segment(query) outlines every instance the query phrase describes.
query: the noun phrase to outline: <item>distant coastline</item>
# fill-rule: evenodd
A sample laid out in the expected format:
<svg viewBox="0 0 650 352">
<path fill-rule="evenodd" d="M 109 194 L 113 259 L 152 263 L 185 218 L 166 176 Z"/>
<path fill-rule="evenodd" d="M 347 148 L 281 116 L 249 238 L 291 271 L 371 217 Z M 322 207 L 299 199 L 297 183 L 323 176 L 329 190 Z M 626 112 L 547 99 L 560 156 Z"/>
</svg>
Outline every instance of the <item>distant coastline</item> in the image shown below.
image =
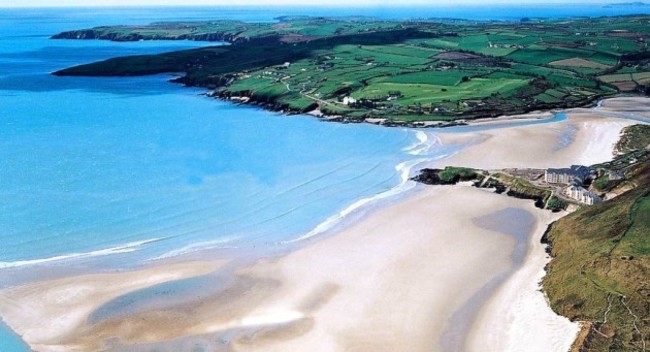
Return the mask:
<svg viewBox="0 0 650 352">
<path fill-rule="evenodd" d="M 63 32 L 52 37 L 56 39 L 99 39 L 115 41 L 155 40 L 159 39 L 225 41 L 232 44 L 149 56 L 121 57 L 73 67 L 54 72 L 58 76 L 135 76 L 171 72 L 185 72 L 173 82 L 209 89 L 208 95 L 244 104 L 255 104 L 270 110 L 289 114 L 310 113 L 330 121 L 349 122 L 366 122 L 388 126 L 427 127 L 455 126 L 474 119 L 530 113 L 536 111 L 590 106 L 599 100 L 624 94 L 650 95 L 650 68 L 647 64 L 650 54 L 645 50 L 650 34 L 640 30 L 612 30 L 621 27 L 633 28 L 650 17 L 639 15 L 591 19 L 547 20 L 522 19 L 518 22 L 498 22 L 392 21 L 362 18 L 292 17 L 280 18 L 276 24 L 229 21 L 154 24 L 146 26 L 109 26 Z M 482 34 L 486 27 L 496 30 L 499 34 Z M 573 36 L 572 41 L 566 42 L 567 32 Z M 617 44 L 614 51 L 610 47 L 613 40 Z"/>
<path fill-rule="evenodd" d="M 613 8 L 611 9 L 618 8 L 639 7 L 646 7 L 650 6 L 650 3 L 640 2 L 642 1 L 636 1 L 638 2 L 633 2 L 613 3 L 602 6 L 605 8 Z"/>
</svg>

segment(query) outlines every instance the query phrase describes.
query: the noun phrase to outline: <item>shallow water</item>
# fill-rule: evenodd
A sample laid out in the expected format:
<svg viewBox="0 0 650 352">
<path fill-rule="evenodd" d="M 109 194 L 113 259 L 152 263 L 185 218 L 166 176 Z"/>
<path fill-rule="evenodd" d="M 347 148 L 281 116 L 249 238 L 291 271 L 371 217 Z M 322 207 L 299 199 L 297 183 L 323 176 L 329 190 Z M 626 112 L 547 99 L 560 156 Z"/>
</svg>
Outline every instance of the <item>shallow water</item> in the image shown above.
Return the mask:
<svg viewBox="0 0 650 352">
<path fill-rule="evenodd" d="M 7 352 L 23 352 L 30 351 L 29 347 L 15 334 L 0 320 L 0 351 Z"/>
</svg>

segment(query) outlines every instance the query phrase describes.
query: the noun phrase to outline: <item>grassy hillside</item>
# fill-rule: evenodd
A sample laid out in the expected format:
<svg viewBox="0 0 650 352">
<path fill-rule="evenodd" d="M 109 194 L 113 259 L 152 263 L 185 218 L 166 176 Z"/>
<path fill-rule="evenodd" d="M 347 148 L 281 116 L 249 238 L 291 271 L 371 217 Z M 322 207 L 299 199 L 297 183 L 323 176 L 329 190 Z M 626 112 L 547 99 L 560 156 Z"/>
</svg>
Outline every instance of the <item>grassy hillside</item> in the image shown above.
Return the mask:
<svg viewBox="0 0 650 352">
<path fill-rule="evenodd" d="M 613 199 L 597 205 L 583 208 L 553 224 L 545 236 L 550 245 L 550 251 L 553 258 L 547 269 L 548 273 L 543 282 L 544 289 L 548 296 L 552 307 L 556 312 L 573 320 L 586 322 L 573 351 L 643 351 L 650 348 L 650 161 L 646 161 L 633 167 L 626 175 L 627 181 L 634 184 L 634 188 Z"/>
</svg>

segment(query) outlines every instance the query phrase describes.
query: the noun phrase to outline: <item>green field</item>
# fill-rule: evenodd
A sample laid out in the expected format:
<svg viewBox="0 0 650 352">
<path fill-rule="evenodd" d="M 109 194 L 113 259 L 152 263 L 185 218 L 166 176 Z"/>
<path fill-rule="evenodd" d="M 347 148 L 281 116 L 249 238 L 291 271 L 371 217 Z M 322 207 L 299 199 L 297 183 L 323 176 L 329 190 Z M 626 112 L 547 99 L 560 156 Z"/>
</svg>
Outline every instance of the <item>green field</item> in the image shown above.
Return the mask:
<svg viewBox="0 0 650 352">
<path fill-rule="evenodd" d="M 580 106 L 621 91 L 647 92 L 650 84 L 650 54 L 647 49 L 649 15 L 601 18 L 519 22 L 427 21 L 385 21 L 366 18 L 332 18 L 286 17 L 275 23 L 248 23 L 229 21 L 154 24 L 146 26 L 126 26 L 102 27 L 59 34 L 56 38 L 126 40 L 155 39 L 182 39 L 226 41 L 233 45 L 146 56 L 119 58 L 63 70 L 55 74 L 63 75 L 140 75 L 167 72 L 187 72 L 178 82 L 215 89 L 220 97 L 246 96 L 271 108 L 299 112 L 318 107 L 353 120 L 371 117 L 388 118 L 395 121 L 452 120 L 523 113 L 531 110 Z M 342 103 L 351 97 L 357 100 L 350 104 Z"/>
<path fill-rule="evenodd" d="M 433 84 L 447 86 L 455 86 L 460 83 L 463 77 L 467 77 L 468 75 L 467 71 L 456 70 L 449 70 L 447 71 L 423 71 L 411 73 L 407 73 L 399 75 L 378 79 L 373 82 L 378 83 L 389 83 L 412 84 Z"/>
</svg>

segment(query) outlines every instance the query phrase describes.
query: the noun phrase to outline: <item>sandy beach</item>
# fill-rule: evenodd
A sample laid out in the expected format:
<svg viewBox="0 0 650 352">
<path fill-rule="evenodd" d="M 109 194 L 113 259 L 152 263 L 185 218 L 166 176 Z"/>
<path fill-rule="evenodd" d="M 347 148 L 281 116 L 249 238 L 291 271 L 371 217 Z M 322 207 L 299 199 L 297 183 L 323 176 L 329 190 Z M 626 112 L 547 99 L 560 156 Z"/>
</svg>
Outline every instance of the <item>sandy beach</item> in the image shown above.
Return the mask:
<svg viewBox="0 0 650 352">
<path fill-rule="evenodd" d="M 500 216 L 500 222 L 517 221 L 502 211 L 509 209 L 522 209 L 534 218 L 534 224 L 525 235 L 527 239 L 548 223 L 549 214 L 536 210 L 531 203 L 468 187 L 427 187 L 407 200 L 381 210 L 334 236 L 315 243 L 277 260 L 263 260 L 252 266 L 238 269 L 232 286 L 216 295 L 168 309 L 140 312 L 127 317 L 114 318 L 91 325 L 84 323 L 86 317 L 103 304 L 124 293 L 183 276 L 188 277 L 216 270 L 216 264 L 187 263 L 188 267 L 163 266 L 148 271 L 120 274 L 99 274 L 38 283 L 2 292 L 0 303 L 6 321 L 37 349 L 43 351 L 104 349 L 109 336 L 120 336 L 123 340 L 112 348 L 120 349 L 121 344 L 144 344 L 185 338 L 188 344 L 192 336 L 212 335 L 234 350 L 393 351 L 397 350 L 426 351 L 441 344 L 441 336 L 450 329 L 449 318 L 495 276 L 512 268 L 512 254 L 517 240 L 507 234 L 472 223 L 478 217 Z M 462 335 L 455 341 L 446 341 L 446 345 L 462 350 Z M 105 281 L 119 280 L 121 284 L 103 292 Z M 149 321 L 145 326 L 134 322 Z M 155 274 L 168 273 L 159 279 Z"/>
<path fill-rule="evenodd" d="M 539 289 L 544 266 L 549 260 L 539 239 L 549 223 L 563 215 L 535 209 L 533 203 L 466 186 L 440 187 L 421 187 L 410 197 L 379 209 L 334 235 L 307 240 L 296 250 L 280 256 L 259 259 L 253 264 L 236 265 L 229 259 L 169 264 L 162 262 L 137 271 L 90 274 L 36 282 L 0 291 L 0 310 L 3 320 L 38 351 L 152 350 L 279 351 L 567 351 L 580 326 L 552 313 Z M 467 144 L 460 153 L 435 162 L 432 166 L 459 165 L 491 169 L 507 167 L 560 167 L 575 164 L 590 164 L 610 160 L 621 129 L 635 121 L 617 119 L 584 109 L 570 112 L 568 119 L 563 122 L 496 129 L 472 133 L 433 132 L 445 144 Z M 97 314 L 117 299 L 179 279 L 212 283 L 219 289 L 178 300 L 154 297 L 155 304 L 131 305 L 127 314 Z"/>
<path fill-rule="evenodd" d="M 595 111 L 582 109 L 568 112 L 568 117 L 565 121 L 541 125 L 532 125 L 495 129 L 472 133 L 438 133 L 437 136 L 441 139 L 443 144 L 470 144 L 470 146 L 455 155 L 438 161 L 435 166 L 453 165 L 487 169 L 494 169 L 514 167 L 527 168 L 567 167 L 573 164 L 589 165 L 610 160 L 613 155 L 613 148 L 619 138 L 619 133 L 624 127 L 637 123 L 631 120 L 610 117 Z"/>
</svg>

